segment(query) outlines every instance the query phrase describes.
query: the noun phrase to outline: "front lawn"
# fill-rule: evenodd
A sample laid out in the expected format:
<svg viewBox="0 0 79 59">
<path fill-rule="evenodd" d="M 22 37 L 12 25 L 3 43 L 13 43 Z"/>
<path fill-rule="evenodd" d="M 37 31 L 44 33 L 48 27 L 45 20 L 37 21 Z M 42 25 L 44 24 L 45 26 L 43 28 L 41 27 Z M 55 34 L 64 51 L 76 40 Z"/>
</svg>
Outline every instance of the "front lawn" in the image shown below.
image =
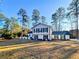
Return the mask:
<svg viewBox="0 0 79 59">
<path fill-rule="evenodd" d="M 0 59 L 79 59 L 78 54 L 79 56 L 79 42 L 71 41 L 61 41 L 55 42 L 41 41 L 40 42 L 36 41 L 38 42 L 33 42 L 21 44 L 11 45 L 5 46 L 1 46 L 0 49 Z"/>
</svg>

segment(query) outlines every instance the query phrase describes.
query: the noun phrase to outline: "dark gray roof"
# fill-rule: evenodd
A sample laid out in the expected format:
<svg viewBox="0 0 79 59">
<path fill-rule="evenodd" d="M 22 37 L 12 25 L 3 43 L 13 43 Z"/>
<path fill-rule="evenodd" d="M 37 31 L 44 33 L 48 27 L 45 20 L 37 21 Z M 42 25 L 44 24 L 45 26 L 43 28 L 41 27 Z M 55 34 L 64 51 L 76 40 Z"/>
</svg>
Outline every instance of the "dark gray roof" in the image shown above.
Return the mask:
<svg viewBox="0 0 79 59">
<path fill-rule="evenodd" d="M 46 24 L 40 23 L 37 24 L 30 29 L 32 29 L 41 24 L 42 25 L 49 26 L 47 27 L 53 28 L 51 26 Z"/>
<path fill-rule="evenodd" d="M 70 35 L 70 32 L 66 31 L 55 31 L 51 33 L 54 35 Z"/>
</svg>

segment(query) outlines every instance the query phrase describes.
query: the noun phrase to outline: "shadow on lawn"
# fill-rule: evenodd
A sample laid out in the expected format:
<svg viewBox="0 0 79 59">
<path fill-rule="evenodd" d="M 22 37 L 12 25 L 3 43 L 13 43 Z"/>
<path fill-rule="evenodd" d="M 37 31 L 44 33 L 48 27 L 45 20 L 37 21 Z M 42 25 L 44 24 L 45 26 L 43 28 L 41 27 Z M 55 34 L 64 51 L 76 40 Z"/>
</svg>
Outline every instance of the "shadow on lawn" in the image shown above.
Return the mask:
<svg viewBox="0 0 79 59">
<path fill-rule="evenodd" d="M 0 56 L 1 58 L 0 59 L 14 59 L 15 58 L 15 59 L 65 59 L 66 58 L 67 59 L 69 55 L 71 55 L 72 53 L 75 53 L 76 49 L 73 48 L 66 49 L 64 47 L 67 47 L 68 45 L 57 45 L 53 47 L 53 46 L 51 48 L 47 49 L 43 47 L 43 48 L 40 48 L 41 45 L 36 45 L 36 46 L 27 47 L 27 48 L 21 48 L 21 49 L 12 50 L 12 51 L 0 52 Z M 38 47 L 38 48 L 35 48 L 35 47 Z M 69 45 L 70 46 L 70 45 Z"/>
</svg>

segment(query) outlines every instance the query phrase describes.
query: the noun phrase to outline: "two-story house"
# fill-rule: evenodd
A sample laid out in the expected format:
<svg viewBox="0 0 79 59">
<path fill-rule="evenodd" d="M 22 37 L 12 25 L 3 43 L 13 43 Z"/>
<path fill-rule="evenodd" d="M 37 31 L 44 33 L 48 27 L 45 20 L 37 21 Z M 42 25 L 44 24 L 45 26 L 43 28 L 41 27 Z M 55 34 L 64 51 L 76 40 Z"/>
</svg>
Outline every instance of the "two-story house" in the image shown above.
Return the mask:
<svg viewBox="0 0 79 59">
<path fill-rule="evenodd" d="M 31 28 L 32 34 L 32 38 L 35 40 L 51 40 L 52 39 L 51 37 L 52 33 L 52 29 L 51 26 L 50 26 L 46 24 L 44 24 L 40 23 L 36 25 Z"/>
</svg>

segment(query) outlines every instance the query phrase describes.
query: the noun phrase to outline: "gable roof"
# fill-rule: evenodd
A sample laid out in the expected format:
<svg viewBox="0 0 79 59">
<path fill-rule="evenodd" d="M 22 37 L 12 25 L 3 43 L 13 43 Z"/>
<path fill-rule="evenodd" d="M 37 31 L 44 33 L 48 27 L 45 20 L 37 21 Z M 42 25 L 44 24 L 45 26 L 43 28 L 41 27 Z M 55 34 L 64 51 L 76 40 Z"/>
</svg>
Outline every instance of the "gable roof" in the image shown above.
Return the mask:
<svg viewBox="0 0 79 59">
<path fill-rule="evenodd" d="M 40 23 L 37 24 L 30 29 L 32 29 L 39 25 L 42 25 L 47 26 L 51 28 L 53 28 L 51 26 L 46 24 Z"/>
<path fill-rule="evenodd" d="M 52 34 L 57 35 L 70 35 L 70 32 L 66 31 L 55 31 L 53 32 L 52 33 Z"/>
</svg>

